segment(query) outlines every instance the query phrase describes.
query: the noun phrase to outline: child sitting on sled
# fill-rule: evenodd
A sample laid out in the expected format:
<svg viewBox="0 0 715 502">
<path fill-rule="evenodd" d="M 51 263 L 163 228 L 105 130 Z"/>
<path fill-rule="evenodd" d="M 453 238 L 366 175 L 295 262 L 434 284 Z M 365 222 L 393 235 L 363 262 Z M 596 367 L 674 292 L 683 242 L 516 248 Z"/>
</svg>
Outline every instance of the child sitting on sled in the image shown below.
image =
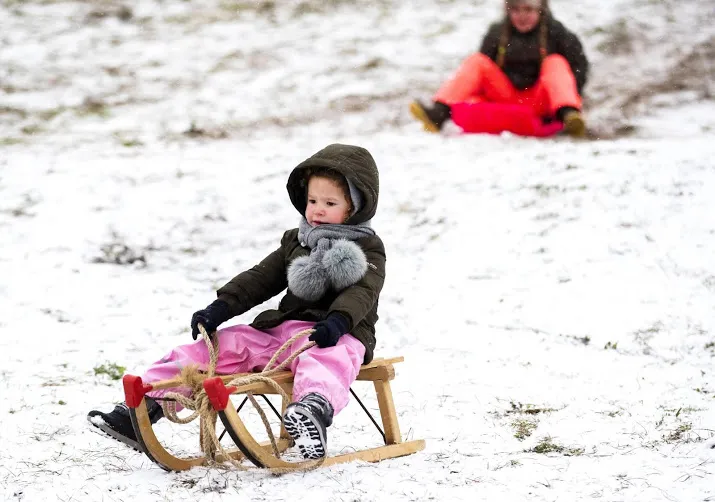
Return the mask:
<svg viewBox="0 0 715 502">
<path fill-rule="evenodd" d="M 194 313 L 191 320 L 192 335 L 196 341 L 199 323 L 210 333 L 230 319 L 287 290 L 277 309 L 264 311 L 249 325 L 235 325 L 217 331 L 219 350 L 216 374 L 230 374 L 262 370 L 282 344 L 300 331 L 313 328 L 311 336 L 298 340 L 278 361 L 284 360 L 310 340 L 317 344 L 299 355 L 288 368 L 294 373 L 293 402 L 285 410 L 283 424 L 307 460 L 326 456 L 326 428 L 349 401 L 349 389 L 359 373 L 361 364 L 370 362 L 373 357 L 378 300 L 385 276 L 385 249 L 369 222 L 377 210 L 379 179 L 376 164 L 368 151 L 358 146 L 331 144 L 294 168 L 286 184 L 290 200 L 301 215 L 299 226 L 284 233 L 279 247 L 254 267 L 239 274 L 217 291 L 217 299 L 205 308 Z M 209 363 L 208 349 L 203 339 L 193 343 L 179 346 L 148 368 L 141 380 L 150 383 L 178 376 L 183 366 L 196 365 L 204 371 Z M 91 411 L 88 417 L 92 423 L 113 437 L 130 445 L 137 445 L 128 409 L 123 402 L 109 412 Z M 166 391 L 148 393 L 147 406 L 152 424 L 164 416 L 157 401 Z"/>
<path fill-rule="evenodd" d="M 547 0 L 505 0 L 505 16 L 503 20 L 490 26 L 484 38 L 479 52 L 468 57 L 449 80 L 445 82 L 433 97 L 430 106 L 414 100 L 410 106 L 410 113 L 423 124 L 426 131 L 438 132 L 449 118 L 468 132 L 493 132 L 497 125 L 485 123 L 491 121 L 502 127 L 510 128 L 502 118 L 496 116 L 500 109 L 495 103 L 500 103 L 504 114 L 512 112 L 515 121 L 525 121 L 524 112 L 530 112 L 528 119 L 550 121 L 554 119 L 563 123 L 564 132 L 576 137 L 585 135 L 585 124 L 581 110 L 582 105 L 581 94 L 586 83 L 589 65 L 579 39 L 551 15 Z M 514 132 L 537 136 L 546 135 L 535 126 L 533 131 L 525 131 L 525 124 L 514 124 Z"/>
</svg>

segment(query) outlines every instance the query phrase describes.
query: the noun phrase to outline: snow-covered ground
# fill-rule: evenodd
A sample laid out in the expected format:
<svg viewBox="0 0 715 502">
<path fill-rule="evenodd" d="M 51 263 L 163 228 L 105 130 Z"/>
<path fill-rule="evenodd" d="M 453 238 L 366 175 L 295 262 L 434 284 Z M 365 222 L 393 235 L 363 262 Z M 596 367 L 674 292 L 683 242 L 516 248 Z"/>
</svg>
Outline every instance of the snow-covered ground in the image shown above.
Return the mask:
<svg viewBox="0 0 715 502">
<path fill-rule="evenodd" d="M 0 389 L 0 499 L 9 501 L 280 500 L 512 500 L 715 501 L 715 198 L 712 5 L 709 1 L 551 1 L 557 16 L 581 35 L 593 65 L 588 114 L 595 141 L 425 134 L 406 114 L 410 97 L 427 97 L 462 57 L 478 46 L 487 23 L 499 14 L 499 1 L 472 2 L 143 0 L 134 2 L 5 1 L 0 8 Z M 393 387 L 404 436 L 428 441 L 424 452 L 378 464 L 356 463 L 278 477 L 264 473 L 200 468 L 168 474 L 139 454 L 95 432 L 84 418 L 91 408 L 106 409 L 122 397 L 120 382 L 96 370 L 117 364 L 136 374 L 176 344 L 188 342 L 190 313 L 213 300 L 215 288 L 274 249 L 283 231 L 298 222 L 284 189 L 289 169 L 317 150 L 334 141 L 359 144 L 373 152 L 381 172 L 381 199 L 374 225 L 387 245 L 389 274 L 380 302 L 378 356 L 405 355 Z M 370 423 L 353 402 L 329 429 L 331 453 L 378 444 Z M 197 429 L 160 425 L 177 450 L 198 450 Z M 375 409 L 370 387 L 356 384 L 356 391 Z M 258 308 L 231 322 L 248 322 Z M 122 248 L 125 264 L 110 263 Z"/>
</svg>

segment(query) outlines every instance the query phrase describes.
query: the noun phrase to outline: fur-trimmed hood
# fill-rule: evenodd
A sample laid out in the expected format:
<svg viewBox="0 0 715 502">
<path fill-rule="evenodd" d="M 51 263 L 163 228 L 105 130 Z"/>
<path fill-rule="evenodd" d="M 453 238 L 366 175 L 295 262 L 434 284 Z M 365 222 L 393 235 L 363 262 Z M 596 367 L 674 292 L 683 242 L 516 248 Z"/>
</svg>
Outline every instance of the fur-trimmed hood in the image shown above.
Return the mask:
<svg viewBox="0 0 715 502">
<path fill-rule="evenodd" d="M 305 214 L 307 202 L 306 198 L 307 184 L 306 173 L 312 167 L 323 167 L 332 169 L 344 176 L 360 191 L 363 197 L 362 207 L 345 222 L 349 225 L 367 222 L 374 217 L 377 209 L 379 193 L 379 174 L 375 161 L 367 149 L 358 146 L 341 144 L 331 144 L 316 153 L 295 167 L 289 177 L 286 187 L 291 201 L 296 209 L 301 215 Z"/>
</svg>

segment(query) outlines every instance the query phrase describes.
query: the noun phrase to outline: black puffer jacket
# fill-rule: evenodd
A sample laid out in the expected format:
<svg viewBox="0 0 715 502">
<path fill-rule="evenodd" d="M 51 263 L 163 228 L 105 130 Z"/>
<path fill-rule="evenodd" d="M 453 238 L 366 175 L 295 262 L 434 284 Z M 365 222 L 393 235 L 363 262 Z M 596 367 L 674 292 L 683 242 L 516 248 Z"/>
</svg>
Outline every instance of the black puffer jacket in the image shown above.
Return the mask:
<svg viewBox="0 0 715 502">
<path fill-rule="evenodd" d="M 541 64 L 540 43 L 540 26 L 526 33 L 520 33 L 512 28 L 506 52 L 503 70 L 509 79 L 517 89 L 523 90 L 534 85 L 539 77 Z M 588 78 L 589 64 L 581 43 L 577 36 L 570 31 L 560 22 L 555 19 L 547 12 L 543 21 L 547 24 L 548 33 L 546 50 L 548 54 L 560 54 L 567 60 L 575 76 L 579 94 L 581 94 Z M 497 62 L 498 49 L 502 32 L 504 28 L 504 23 L 509 23 L 508 18 L 500 22 L 492 24 L 484 38 L 480 51 L 491 59 Z"/>
<path fill-rule="evenodd" d="M 383 243 L 376 235 L 355 241 L 364 252 L 368 263 L 367 274 L 358 282 L 340 291 L 329 290 L 321 299 L 312 302 L 294 295 L 289 289 L 281 300 L 277 310 L 267 310 L 258 315 L 251 325 L 256 329 L 263 330 L 275 327 L 287 320 L 321 321 L 331 312 L 339 312 L 346 316 L 350 323 L 348 331 L 365 345 L 365 363 L 372 360 L 375 344 L 375 325 L 377 321 L 378 298 L 385 279 L 385 252 Z M 306 207 L 306 169 L 319 166 L 334 169 L 350 180 L 363 193 L 363 204 L 359 211 L 350 217 L 346 224 L 364 223 L 372 218 L 376 212 L 379 192 L 379 179 L 377 167 L 370 153 L 363 148 L 349 145 L 334 144 L 328 146 L 297 166 L 289 176 L 287 188 L 291 201 L 300 214 L 304 215 Z M 238 275 L 218 290 L 218 298 L 228 303 L 232 316 L 239 315 L 277 295 L 287 288 L 287 267 L 296 258 L 309 255 L 310 250 L 299 243 L 297 228 L 284 232 L 280 247 L 254 267 Z"/>
</svg>

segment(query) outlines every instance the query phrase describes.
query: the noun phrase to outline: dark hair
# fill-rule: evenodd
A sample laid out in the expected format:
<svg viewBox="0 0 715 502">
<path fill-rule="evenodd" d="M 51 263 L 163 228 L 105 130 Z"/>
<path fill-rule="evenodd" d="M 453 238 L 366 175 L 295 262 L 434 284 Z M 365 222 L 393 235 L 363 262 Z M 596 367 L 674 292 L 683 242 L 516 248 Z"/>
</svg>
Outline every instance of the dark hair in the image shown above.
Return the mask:
<svg viewBox="0 0 715 502">
<path fill-rule="evenodd" d="M 306 190 L 307 192 L 308 181 L 313 177 L 318 177 L 327 179 L 333 181 L 336 185 L 340 187 L 349 205 L 349 209 L 348 214 L 352 213 L 354 206 L 350 193 L 350 189 L 346 178 L 336 170 L 325 167 L 312 167 L 305 170 L 305 180 Z"/>
<path fill-rule="evenodd" d="M 550 12 L 548 1 L 544 0 L 540 9 L 539 30 L 539 50 L 541 62 L 545 59 L 548 54 L 548 21 L 547 17 Z M 499 67 L 503 69 L 505 62 L 507 47 L 512 34 L 512 27 L 510 19 L 507 16 L 504 21 L 498 45 L 496 62 Z"/>
</svg>

